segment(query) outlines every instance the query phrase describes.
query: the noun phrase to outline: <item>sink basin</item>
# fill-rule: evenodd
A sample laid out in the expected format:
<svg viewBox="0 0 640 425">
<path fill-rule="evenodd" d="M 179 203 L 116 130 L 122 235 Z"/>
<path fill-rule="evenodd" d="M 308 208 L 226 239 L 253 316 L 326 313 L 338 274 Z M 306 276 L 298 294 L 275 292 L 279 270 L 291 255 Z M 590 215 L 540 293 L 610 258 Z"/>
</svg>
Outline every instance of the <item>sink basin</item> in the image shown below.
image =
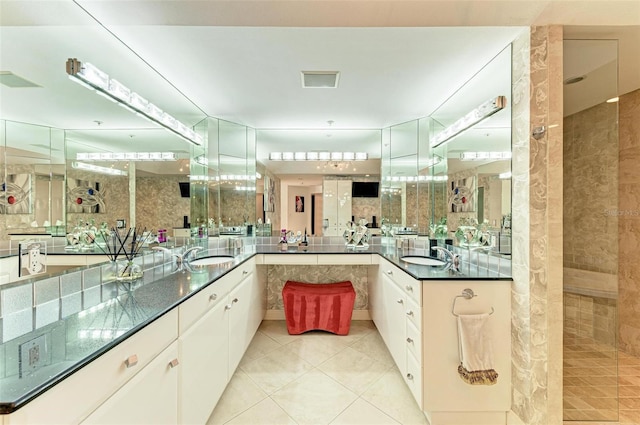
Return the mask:
<svg viewBox="0 0 640 425">
<path fill-rule="evenodd" d="M 446 264 L 446 262 L 440 260 L 435 258 L 420 256 L 405 256 L 400 259 L 407 263 L 420 265 L 435 266 L 442 266 Z"/>
<path fill-rule="evenodd" d="M 193 260 L 188 262 L 189 266 L 193 269 L 198 269 L 203 268 L 207 266 L 214 266 L 223 264 L 228 263 L 233 261 L 233 256 L 212 256 L 210 257 L 206 257 Z"/>
</svg>

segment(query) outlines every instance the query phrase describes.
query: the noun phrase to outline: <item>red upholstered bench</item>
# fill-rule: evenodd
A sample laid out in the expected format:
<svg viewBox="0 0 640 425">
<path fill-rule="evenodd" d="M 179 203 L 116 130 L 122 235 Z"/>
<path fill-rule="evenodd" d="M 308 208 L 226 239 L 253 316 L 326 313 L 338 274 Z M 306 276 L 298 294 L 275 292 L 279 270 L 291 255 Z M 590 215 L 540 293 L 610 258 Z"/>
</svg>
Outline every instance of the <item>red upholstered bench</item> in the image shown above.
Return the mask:
<svg viewBox="0 0 640 425">
<path fill-rule="evenodd" d="M 351 282 L 347 281 L 335 283 L 322 283 L 316 284 L 287 281 L 284 286 L 282 292 L 288 334 L 299 334 L 312 330 L 322 330 L 346 336 L 349 332 L 354 302 L 356 294 Z"/>
</svg>

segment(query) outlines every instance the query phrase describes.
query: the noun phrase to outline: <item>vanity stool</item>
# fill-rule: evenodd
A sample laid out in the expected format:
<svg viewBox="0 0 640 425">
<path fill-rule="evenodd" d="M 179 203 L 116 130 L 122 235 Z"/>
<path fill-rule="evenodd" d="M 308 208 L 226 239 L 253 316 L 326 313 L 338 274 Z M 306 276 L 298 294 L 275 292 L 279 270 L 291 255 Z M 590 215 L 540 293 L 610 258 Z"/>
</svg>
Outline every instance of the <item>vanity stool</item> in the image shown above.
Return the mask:
<svg viewBox="0 0 640 425">
<path fill-rule="evenodd" d="M 349 332 L 355 298 L 356 294 L 351 281 L 332 283 L 306 283 L 291 281 L 287 281 L 284 286 L 282 292 L 287 329 L 289 334 L 296 335 L 312 330 L 322 330 L 339 335 L 347 335 Z"/>
</svg>

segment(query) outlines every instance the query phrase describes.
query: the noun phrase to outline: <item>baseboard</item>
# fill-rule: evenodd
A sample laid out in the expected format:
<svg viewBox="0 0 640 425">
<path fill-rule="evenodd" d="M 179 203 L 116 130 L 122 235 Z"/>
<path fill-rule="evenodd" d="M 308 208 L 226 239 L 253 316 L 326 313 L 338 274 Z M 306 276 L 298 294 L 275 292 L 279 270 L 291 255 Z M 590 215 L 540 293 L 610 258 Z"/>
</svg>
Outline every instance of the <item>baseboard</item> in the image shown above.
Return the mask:
<svg viewBox="0 0 640 425">
<path fill-rule="evenodd" d="M 265 316 L 263 320 L 285 320 L 284 310 L 267 310 Z M 368 310 L 354 310 L 352 314 L 352 320 L 372 320 Z"/>
</svg>

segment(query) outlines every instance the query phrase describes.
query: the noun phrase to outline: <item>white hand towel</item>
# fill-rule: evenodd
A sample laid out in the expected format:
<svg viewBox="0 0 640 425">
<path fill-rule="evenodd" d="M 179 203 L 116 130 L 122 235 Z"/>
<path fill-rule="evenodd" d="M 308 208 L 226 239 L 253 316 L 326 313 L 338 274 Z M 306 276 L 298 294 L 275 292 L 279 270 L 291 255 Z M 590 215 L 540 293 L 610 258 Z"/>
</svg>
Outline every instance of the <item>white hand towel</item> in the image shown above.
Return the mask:
<svg viewBox="0 0 640 425">
<path fill-rule="evenodd" d="M 457 319 L 458 329 L 460 361 L 458 372 L 461 378 L 466 382 L 472 385 L 492 385 L 497 382 L 498 374 L 493 368 L 493 364 L 492 341 L 490 333 L 490 328 L 487 323 L 490 315 L 486 313 L 485 314 L 463 315 L 458 315 Z"/>
</svg>

